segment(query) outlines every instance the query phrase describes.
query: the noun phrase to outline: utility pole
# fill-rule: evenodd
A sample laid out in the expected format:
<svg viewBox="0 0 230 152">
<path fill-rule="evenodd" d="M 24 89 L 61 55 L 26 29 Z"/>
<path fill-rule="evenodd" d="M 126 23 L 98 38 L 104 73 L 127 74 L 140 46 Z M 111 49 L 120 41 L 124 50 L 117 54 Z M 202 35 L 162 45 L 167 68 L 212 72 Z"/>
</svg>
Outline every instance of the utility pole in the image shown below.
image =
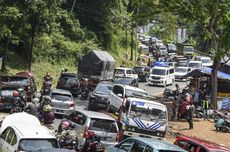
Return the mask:
<svg viewBox="0 0 230 152">
<path fill-rule="evenodd" d="M 76 0 L 74 0 L 72 6 L 70 13 L 72 14 L 73 10 L 75 6 Z"/>
</svg>

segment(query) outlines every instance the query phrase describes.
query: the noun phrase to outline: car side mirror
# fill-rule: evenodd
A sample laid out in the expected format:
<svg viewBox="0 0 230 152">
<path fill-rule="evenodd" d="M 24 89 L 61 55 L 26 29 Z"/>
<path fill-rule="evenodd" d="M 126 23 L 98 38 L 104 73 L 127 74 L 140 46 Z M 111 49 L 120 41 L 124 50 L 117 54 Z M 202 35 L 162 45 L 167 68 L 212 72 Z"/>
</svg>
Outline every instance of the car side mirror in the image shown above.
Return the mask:
<svg viewBox="0 0 230 152">
<path fill-rule="evenodd" d="M 117 144 L 116 143 L 115 148 L 119 148 L 119 146 L 121 145 Z"/>
</svg>

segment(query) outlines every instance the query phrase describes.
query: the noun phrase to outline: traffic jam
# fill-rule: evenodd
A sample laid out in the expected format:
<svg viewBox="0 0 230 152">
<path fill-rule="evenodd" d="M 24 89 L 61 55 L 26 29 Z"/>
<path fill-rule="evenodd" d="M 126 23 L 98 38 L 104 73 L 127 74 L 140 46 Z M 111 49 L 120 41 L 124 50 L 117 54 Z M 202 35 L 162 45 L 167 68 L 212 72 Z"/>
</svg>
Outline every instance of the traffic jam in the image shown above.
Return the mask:
<svg viewBox="0 0 230 152">
<path fill-rule="evenodd" d="M 209 83 L 210 71 L 212 65 L 212 61 L 210 57 L 197 55 L 192 46 L 184 46 L 179 54 L 175 44 L 163 44 L 162 41 L 155 37 L 139 35 L 138 38 L 140 42 L 138 47 L 140 52 L 135 67 L 130 68 L 123 65 L 116 67 L 115 60 L 108 52 L 102 51 L 91 51 L 80 58 L 77 73 L 72 73 L 65 69 L 61 70 L 57 84 L 53 84 L 53 78 L 51 73 L 47 72 L 44 77 L 41 90 L 37 90 L 36 81 L 32 73 L 28 72 L 22 72 L 9 76 L 0 76 L 1 82 L 1 96 L 0 109 L 5 115 L 1 121 L 0 136 L 0 152 L 17 152 L 21 151 L 38 152 L 50 152 L 48 151 L 63 152 L 73 151 L 80 152 L 181 152 L 185 151 L 194 152 L 226 152 L 230 150 L 227 146 L 190 136 L 179 134 L 176 136 L 174 142 L 169 142 L 166 137 L 170 134 L 169 129 L 169 121 L 183 121 L 188 122 L 188 129 L 193 130 L 193 118 L 212 120 L 217 132 L 221 132 L 227 134 L 230 132 L 229 104 L 224 104 L 218 109 L 214 109 L 209 102 L 209 97 L 207 84 Z M 158 96 L 148 91 L 152 88 L 160 89 L 163 91 Z"/>
</svg>

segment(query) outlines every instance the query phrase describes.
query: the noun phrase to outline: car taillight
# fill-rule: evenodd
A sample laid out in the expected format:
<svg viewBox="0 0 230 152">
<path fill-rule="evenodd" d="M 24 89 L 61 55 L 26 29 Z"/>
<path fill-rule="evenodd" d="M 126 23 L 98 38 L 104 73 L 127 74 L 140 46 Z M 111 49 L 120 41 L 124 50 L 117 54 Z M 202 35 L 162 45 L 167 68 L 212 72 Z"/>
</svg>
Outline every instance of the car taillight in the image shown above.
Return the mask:
<svg viewBox="0 0 230 152">
<path fill-rule="evenodd" d="M 69 107 L 74 107 L 75 105 L 75 103 L 74 102 L 70 102 L 69 105 Z"/>
<path fill-rule="evenodd" d="M 87 138 L 88 136 L 88 128 L 87 125 L 84 129 L 83 134 L 83 138 Z"/>
</svg>

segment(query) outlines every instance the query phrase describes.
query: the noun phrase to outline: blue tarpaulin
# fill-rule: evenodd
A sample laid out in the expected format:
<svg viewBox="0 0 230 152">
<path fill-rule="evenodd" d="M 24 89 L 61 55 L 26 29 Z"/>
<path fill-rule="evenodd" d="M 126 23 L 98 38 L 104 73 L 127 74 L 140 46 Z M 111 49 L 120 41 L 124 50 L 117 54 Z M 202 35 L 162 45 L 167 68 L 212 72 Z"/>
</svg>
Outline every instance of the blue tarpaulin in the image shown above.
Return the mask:
<svg viewBox="0 0 230 152">
<path fill-rule="evenodd" d="M 186 75 L 184 76 L 186 77 L 201 76 L 199 75 L 205 74 L 210 76 L 211 74 L 212 68 L 208 67 L 203 67 L 205 68 L 196 69 L 192 71 Z M 219 71 L 218 70 L 217 77 L 220 79 L 222 79 L 230 81 L 230 74 Z"/>
</svg>

